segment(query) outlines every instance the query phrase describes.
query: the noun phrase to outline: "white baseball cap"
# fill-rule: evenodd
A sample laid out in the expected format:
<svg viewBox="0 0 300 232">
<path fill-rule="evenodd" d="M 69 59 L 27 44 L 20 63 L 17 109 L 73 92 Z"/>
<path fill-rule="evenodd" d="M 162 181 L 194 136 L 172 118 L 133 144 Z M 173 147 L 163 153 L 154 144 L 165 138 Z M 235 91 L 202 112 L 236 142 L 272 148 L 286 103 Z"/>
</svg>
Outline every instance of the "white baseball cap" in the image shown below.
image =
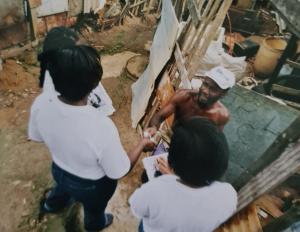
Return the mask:
<svg viewBox="0 0 300 232">
<path fill-rule="evenodd" d="M 206 72 L 205 71 L 205 76 L 209 77 L 210 78 L 216 82 L 218 86 L 222 89 L 227 89 L 233 87 L 235 83 L 235 77 L 234 73 L 225 68 L 221 66 L 217 66 Z"/>
</svg>

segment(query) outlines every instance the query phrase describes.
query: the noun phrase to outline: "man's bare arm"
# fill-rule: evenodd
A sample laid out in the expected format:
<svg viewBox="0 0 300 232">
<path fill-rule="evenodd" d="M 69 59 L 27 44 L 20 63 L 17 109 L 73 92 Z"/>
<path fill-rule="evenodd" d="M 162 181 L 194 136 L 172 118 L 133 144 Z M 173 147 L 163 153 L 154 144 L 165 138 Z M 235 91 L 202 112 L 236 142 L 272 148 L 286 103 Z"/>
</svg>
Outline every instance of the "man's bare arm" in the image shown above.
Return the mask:
<svg viewBox="0 0 300 232">
<path fill-rule="evenodd" d="M 155 144 L 153 142 L 146 138 L 144 138 L 140 140 L 138 144 L 131 149 L 127 154 L 129 159 L 131 163 L 131 168 L 133 168 L 140 156 L 144 149 L 150 146 L 154 147 Z"/>
<path fill-rule="evenodd" d="M 192 95 L 193 91 L 189 90 L 182 89 L 177 91 L 166 105 L 159 111 L 153 116 L 150 122 L 150 127 L 156 127 L 156 129 L 159 129 L 160 124 L 167 118 L 173 114 L 175 113 L 176 109 L 177 106 L 185 101 L 187 101 Z"/>
<path fill-rule="evenodd" d="M 176 104 L 173 103 L 175 102 L 170 101 L 161 109 L 153 116 L 150 122 L 150 127 L 154 127 L 158 130 L 161 123 L 167 118 L 174 113 L 175 113 L 176 108 Z"/>
</svg>

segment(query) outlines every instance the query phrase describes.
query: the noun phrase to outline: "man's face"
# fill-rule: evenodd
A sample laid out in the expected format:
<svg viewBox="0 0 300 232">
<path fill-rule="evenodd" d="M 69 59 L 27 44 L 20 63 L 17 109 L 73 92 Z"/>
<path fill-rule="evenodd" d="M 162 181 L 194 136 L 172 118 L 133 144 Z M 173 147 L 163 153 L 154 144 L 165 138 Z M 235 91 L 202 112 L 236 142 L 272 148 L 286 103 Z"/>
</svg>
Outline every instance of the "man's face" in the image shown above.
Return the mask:
<svg viewBox="0 0 300 232">
<path fill-rule="evenodd" d="M 201 87 L 199 88 L 199 92 L 197 96 L 197 102 L 199 106 L 204 108 L 208 107 L 212 105 L 225 95 L 226 91 L 226 90 L 221 89 L 213 80 L 208 77 L 204 76 L 206 77 L 201 77 L 202 83 Z"/>
</svg>

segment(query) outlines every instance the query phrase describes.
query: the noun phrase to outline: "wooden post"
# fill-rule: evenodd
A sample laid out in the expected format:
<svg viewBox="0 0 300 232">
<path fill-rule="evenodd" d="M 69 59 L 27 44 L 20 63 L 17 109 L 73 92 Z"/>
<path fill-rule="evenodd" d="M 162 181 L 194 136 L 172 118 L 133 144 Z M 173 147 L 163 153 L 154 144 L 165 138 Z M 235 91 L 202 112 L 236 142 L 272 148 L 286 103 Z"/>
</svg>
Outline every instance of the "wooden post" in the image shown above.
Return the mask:
<svg viewBox="0 0 300 232">
<path fill-rule="evenodd" d="M 154 2 L 157 0 L 150 0 L 148 5 L 146 13 L 149 14 L 150 12 L 153 8 Z"/>
<path fill-rule="evenodd" d="M 31 21 L 30 25 L 31 35 L 31 40 L 33 40 L 37 39 L 37 21 L 37 7 L 41 5 L 41 0 L 28 0 L 29 7 L 28 11 L 30 11 L 30 15 Z"/>
<path fill-rule="evenodd" d="M 238 194 L 239 202 L 237 211 L 242 209 L 254 200 L 265 193 L 269 191 L 280 184 L 284 181 L 289 177 L 300 169 L 300 139 L 293 147 L 287 150 L 276 160 L 268 166 L 249 181 L 248 184 L 241 188 Z"/>
</svg>

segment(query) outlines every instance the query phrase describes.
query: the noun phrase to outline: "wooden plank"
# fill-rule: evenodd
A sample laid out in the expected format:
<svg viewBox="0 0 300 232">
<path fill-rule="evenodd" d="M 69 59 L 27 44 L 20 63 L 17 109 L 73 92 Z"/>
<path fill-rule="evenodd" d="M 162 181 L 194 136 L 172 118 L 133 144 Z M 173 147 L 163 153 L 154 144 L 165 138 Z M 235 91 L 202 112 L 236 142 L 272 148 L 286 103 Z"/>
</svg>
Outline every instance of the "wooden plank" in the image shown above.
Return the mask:
<svg viewBox="0 0 300 232">
<path fill-rule="evenodd" d="M 193 59 L 192 56 L 194 56 L 190 53 L 194 53 L 197 50 L 201 43 L 202 39 L 203 36 L 209 23 L 212 21 L 213 17 L 215 17 L 218 7 L 220 6 L 221 0 L 214 0 L 214 1 L 207 2 L 209 3 L 205 6 L 204 12 L 201 16 L 201 23 L 198 27 L 192 40 L 188 45 L 187 49 L 186 50 L 186 54 L 190 56 L 189 62 Z"/>
<path fill-rule="evenodd" d="M 129 9 L 129 2 L 126 2 L 126 3 L 122 10 L 120 14 L 119 23 L 120 25 L 123 21 L 123 19 L 126 15 Z"/>
<path fill-rule="evenodd" d="M 133 13 L 136 17 L 138 14 L 138 8 L 140 0 L 137 0 L 135 4 L 136 6 L 132 9 L 134 9 L 133 12 Z"/>
<path fill-rule="evenodd" d="M 188 23 L 187 28 L 188 26 L 188 28 L 182 43 L 182 51 L 184 55 L 187 54 L 187 51 L 190 45 L 190 44 L 194 37 L 196 32 L 196 29 L 193 24 L 191 18 L 191 16 L 189 16 Z"/>
<path fill-rule="evenodd" d="M 248 220 L 248 212 L 246 211 L 241 211 L 239 214 L 240 218 L 239 222 L 239 226 L 240 230 L 238 231 L 249 231 L 248 226 L 249 228 L 249 224 L 250 222 Z"/>
<path fill-rule="evenodd" d="M 294 68 L 300 69 L 300 63 L 293 61 L 289 59 L 287 59 L 286 62 L 287 63 Z"/>
<path fill-rule="evenodd" d="M 159 0 L 158 7 L 156 12 L 158 13 L 159 12 L 161 8 L 162 0 Z"/>
<path fill-rule="evenodd" d="M 300 104 L 290 101 L 286 100 L 283 101 L 287 104 L 287 105 L 292 107 L 298 110 L 300 110 Z"/>
<path fill-rule="evenodd" d="M 148 127 L 150 122 L 152 118 L 159 108 L 160 104 L 159 100 L 156 98 L 155 98 L 152 103 L 152 107 L 151 108 L 148 112 L 143 121 L 143 125 L 142 123 L 143 128 L 147 128 Z"/>
<path fill-rule="evenodd" d="M 190 63 L 188 69 L 189 74 L 188 77 L 190 81 L 196 72 L 197 72 L 199 64 L 199 60 L 202 59 L 210 43 L 216 35 L 217 31 L 222 24 L 225 18 L 227 12 L 230 6 L 231 6 L 232 0 L 226 0 L 225 2 L 224 0 L 219 10 L 217 15 L 214 20 L 210 25 L 210 28 L 208 32 L 206 32 L 204 37 L 203 38 L 203 43 L 201 43 L 202 36 L 199 36 L 199 37 L 195 45 L 196 49 L 192 49 L 194 50 L 192 55 L 190 56 L 191 58 L 189 59 Z M 213 14 L 212 16 L 209 17 L 213 17 Z M 203 32 L 204 34 L 204 29 Z"/>
<path fill-rule="evenodd" d="M 207 31 L 206 30 L 209 24 L 213 19 L 217 13 L 217 11 L 221 3 L 221 1 L 219 0 L 215 0 L 214 3 L 208 12 L 204 14 L 202 21 L 203 21 L 202 26 L 198 29 L 196 34 L 191 44 L 190 43 L 189 51 L 188 49 L 187 53 L 193 53 L 197 50 L 200 45 L 202 41 L 202 39 L 205 33 L 207 33 Z M 190 54 L 191 60 L 193 55 L 191 55 Z"/>
<path fill-rule="evenodd" d="M 234 215 L 224 224 L 218 228 L 215 232 L 262 232 L 262 228 L 258 217 L 256 208 L 254 204 L 251 204 L 246 208 L 238 213 Z"/>
<path fill-rule="evenodd" d="M 134 16 L 135 10 L 135 8 L 131 8 L 131 12 Z M 131 5 L 135 5 L 138 1 L 139 0 L 134 0 L 133 4 Z"/>
<path fill-rule="evenodd" d="M 192 21 L 195 27 L 197 27 L 199 25 L 201 18 L 199 10 L 196 5 L 196 4 L 195 0 L 190 0 L 186 1 L 188 2 L 188 7 Z"/>
<path fill-rule="evenodd" d="M 273 217 L 275 218 L 279 217 L 283 215 L 283 213 L 279 208 L 275 201 L 277 199 L 275 199 L 271 196 L 267 194 L 266 194 L 256 200 L 254 203 L 259 207 L 265 211 Z"/>
<path fill-rule="evenodd" d="M 243 208 L 251 202 L 256 199 L 263 194 L 269 191 L 284 181 L 290 176 L 297 171 L 300 167 L 300 140 L 287 150 L 276 160 L 268 166 L 262 171 L 248 182 L 248 184 L 241 189 L 238 194 L 239 196 L 239 202 L 237 212 Z"/>
<path fill-rule="evenodd" d="M 176 43 L 175 51 L 174 52 L 175 60 L 177 68 L 179 71 L 181 82 L 183 86 L 183 88 L 190 89 L 191 87 L 191 86 L 190 82 L 188 78 L 188 74 L 187 70 L 185 66 L 185 61 L 179 47 L 178 43 Z"/>
<path fill-rule="evenodd" d="M 143 1 L 138 2 L 134 4 L 133 4 L 129 7 L 130 9 L 138 6 L 146 2 L 146 0 L 141 0 Z"/>
<path fill-rule="evenodd" d="M 183 0 L 181 11 L 181 12 L 178 19 L 180 20 L 178 21 L 183 21 L 183 15 L 185 11 L 187 5 L 187 1 L 189 0 Z"/>
<path fill-rule="evenodd" d="M 38 37 L 38 28 L 37 24 L 38 26 L 37 17 L 37 8 L 32 8 L 30 9 L 31 19 L 31 23 L 30 27 L 31 31 L 31 39 L 34 40 Z"/>
<path fill-rule="evenodd" d="M 153 8 L 154 2 L 157 0 L 149 0 L 149 2 L 148 6 L 146 10 L 146 12 L 148 15 Z"/>
<path fill-rule="evenodd" d="M 288 95 L 293 96 L 300 97 L 300 90 L 295 89 L 291 88 L 276 84 L 273 84 L 272 86 L 271 93 L 275 91 L 276 92 L 282 93 Z"/>
<path fill-rule="evenodd" d="M 249 227 L 249 231 L 258 232 L 262 232 L 262 227 L 259 220 L 257 212 L 257 209 L 255 205 L 254 204 L 250 204 L 252 205 L 248 206 L 248 218 L 249 224 L 248 222 Z"/>
</svg>

